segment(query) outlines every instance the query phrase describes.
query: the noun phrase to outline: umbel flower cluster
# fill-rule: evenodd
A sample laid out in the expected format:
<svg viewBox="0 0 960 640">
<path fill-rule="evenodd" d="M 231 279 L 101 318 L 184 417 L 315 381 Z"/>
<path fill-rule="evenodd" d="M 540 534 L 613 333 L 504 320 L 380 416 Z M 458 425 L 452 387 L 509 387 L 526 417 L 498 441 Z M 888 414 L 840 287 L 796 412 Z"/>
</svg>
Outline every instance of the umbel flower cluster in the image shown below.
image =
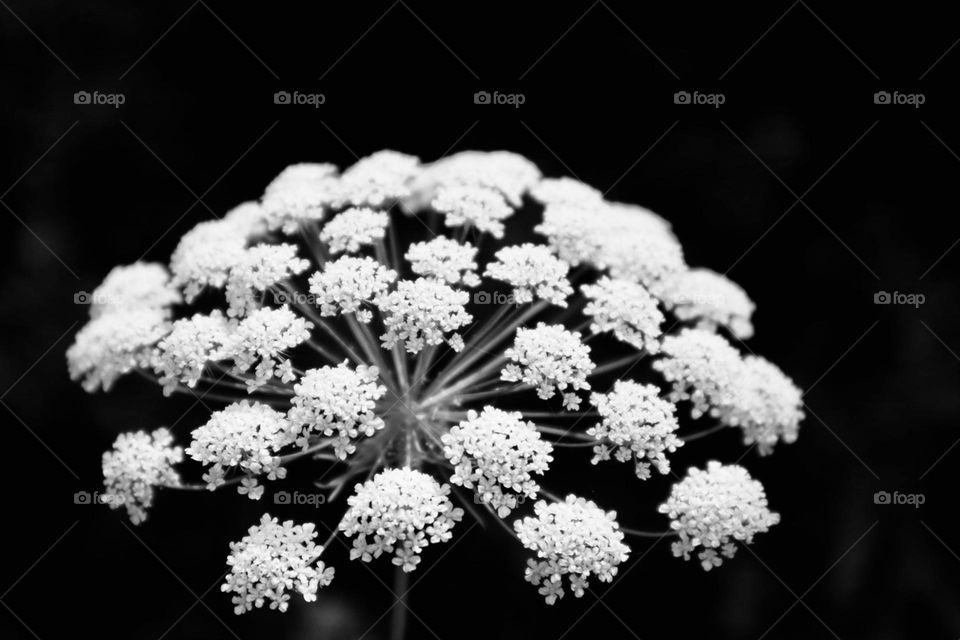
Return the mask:
<svg viewBox="0 0 960 640">
<path fill-rule="evenodd" d="M 314 465 L 327 539 L 318 545 L 315 523 L 281 522 L 267 514 L 230 548 L 223 591 L 231 593 L 237 614 L 262 606 L 285 611 L 293 593 L 310 602 L 332 580 L 338 535 L 351 560 L 373 563 L 387 556 L 401 576 L 414 570 L 454 536 L 465 517 L 502 524 L 492 534 L 509 536 L 530 554 L 524 576 L 550 605 L 568 593 L 580 598 L 592 581 L 611 581 L 630 554 L 631 536 L 671 536 L 675 555 L 711 569 L 780 520 L 769 510 L 763 487 L 742 466 L 710 460 L 678 477 L 671 462 L 686 442 L 731 429 L 763 456 L 796 439 L 803 415 L 801 392 L 779 368 L 740 345 L 753 334 L 753 303 L 739 286 L 709 269 L 688 267 L 680 244 L 665 219 L 641 207 L 609 201 L 594 188 L 573 179 L 544 177 L 532 162 L 509 152 L 464 152 L 430 163 L 396 152 L 382 150 L 341 171 L 329 164 L 297 164 L 284 169 L 259 198 L 194 227 L 182 237 L 168 264 L 140 263 L 114 269 L 91 295 L 90 318 L 66 353 L 70 375 L 88 391 L 109 391 L 129 372 L 157 384 L 165 395 L 184 394 L 216 405 L 209 418 L 175 434 L 151 424 L 121 435 L 102 459 L 107 501 L 140 525 L 162 489 L 237 490 L 242 497 L 276 504 L 290 465 Z M 631 476 L 636 485 L 662 477 L 665 522 L 649 531 L 620 525 L 611 497 L 556 496 L 542 486 L 559 456 Z"/>
</svg>

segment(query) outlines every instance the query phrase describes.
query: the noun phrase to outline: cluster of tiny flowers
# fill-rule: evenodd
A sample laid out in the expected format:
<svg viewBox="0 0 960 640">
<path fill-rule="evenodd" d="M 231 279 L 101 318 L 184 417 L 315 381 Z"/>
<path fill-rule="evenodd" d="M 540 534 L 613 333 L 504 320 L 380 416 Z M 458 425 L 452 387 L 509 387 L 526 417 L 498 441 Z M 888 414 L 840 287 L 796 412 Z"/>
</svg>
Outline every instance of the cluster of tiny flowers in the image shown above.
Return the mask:
<svg viewBox="0 0 960 640">
<path fill-rule="evenodd" d="M 210 491 L 214 490 L 223 484 L 226 470 L 236 467 L 247 474 L 238 490 L 241 494 L 256 500 L 262 496 L 264 489 L 254 476 L 265 475 L 271 480 L 285 477 L 287 470 L 280 465 L 279 450 L 293 442 L 292 434 L 284 414 L 262 403 L 244 401 L 229 405 L 225 409 L 213 413 L 207 423 L 193 431 L 191 444 L 185 451 L 192 459 L 206 465 L 212 465 L 203 477 Z"/>
<path fill-rule="evenodd" d="M 297 247 L 291 244 L 282 244 L 274 245 L 262 244 L 250 248 L 243 252 L 242 256 L 229 272 L 225 290 L 226 299 L 228 304 L 228 315 L 232 317 L 241 317 L 259 308 L 262 295 L 267 289 L 293 275 L 300 274 L 310 266 L 310 262 L 297 257 Z"/>
<path fill-rule="evenodd" d="M 115 267 L 92 293 L 90 303 L 90 316 L 95 318 L 105 313 L 124 310 L 149 309 L 162 309 L 181 302 L 180 294 L 171 284 L 170 274 L 162 264 L 137 262 L 131 265 Z"/>
<path fill-rule="evenodd" d="M 709 570 L 722 564 L 723 558 L 732 558 L 736 551 L 735 541 L 750 544 L 755 534 L 765 532 L 780 521 L 779 514 L 769 511 L 763 486 L 749 475 L 746 469 L 737 465 L 723 465 L 716 461 L 710 461 L 705 469 L 690 468 L 686 477 L 680 482 L 673 485 L 669 499 L 658 510 L 671 518 L 671 528 L 678 534 L 678 540 L 672 544 L 673 555 L 689 560 L 692 552 L 701 547 L 697 556 L 704 570 Z"/>
<path fill-rule="evenodd" d="M 310 435 L 319 434 L 336 437 L 334 444 L 336 455 L 343 460 L 356 449 L 355 441 L 362 435 L 369 437 L 384 426 L 383 419 L 375 413 L 376 402 L 388 391 L 379 381 L 379 372 L 376 367 L 360 365 L 354 370 L 345 361 L 335 367 L 327 366 L 306 371 L 294 388 L 295 394 L 291 400 L 292 406 L 288 413 L 289 421 L 297 433 L 296 443 L 305 449 L 309 446 Z"/>
<path fill-rule="evenodd" d="M 469 243 L 460 243 L 447 237 L 439 236 L 429 241 L 412 243 L 404 257 L 410 262 L 412 271 L 417 275 L 439 279 L 451 285 L 462 284 L 469 287 L 480 285 L 480 279 L 476 272 L 477 268 L 476 256 L 477 248 Z"/>
<path fill-rule="evenodd" d="M 272 231 L 280 230 L 287 235 L 295 234 L 305 222 L 322 220 L 326 209 L 336 196 L 339 183 L 336 166 L 326 163 L 302 163 L 288 166 L 267 187 L 261 201 L 268 228 Z"/>
<path fill-rule="evenodd" d="M 753 336 L 751 317 L 755 309 L 755 305 L 742 288 L 724 276 L 707 269 L 689 269 L 675 274 L 659 285 L 657 293 L 667 309 L 672 311 L 679 321 L 697 321 L 699 325 L 712 330 L 718 326 L 726 327 L 736 338 L 744 340 Z"/>
<path fill-rule="evenodd" d="M 504 151 L 483 152 L 475 151 L 464 151 L 441 159 L 426 167 L 414 186 L 424 191 L 435 192 L 446 187 L 470 187 L 488 189 L 497 192 L 515 208 L 521 205 L 523 194 L 536 185 L 541 177 L 539 169 L 527 159 L 517 154 Z"/>
<path fill-rule="evenodd" d="M 616 461 L 627 462 L 633 458 L 637 477 L 644 480 L 650 477 L 650 467 L 654 465 L 662 475 L 670 472 L 670 464 L 666 454 L 673 452 L 684 443 L 676 435 L 678 425 L 673 404 L 659 397 L 659 390 L 654 385 L 645 385 L 630 381 L 619 380 L 615 383 L 612 391 L 606 394 L 593 393 L 590 400 L 601 416 L 601 421 L 595 426 L 588 429 L 587 433 L 597 440 L 594 450 L 593 464 L 609 459 L 612 453 Z"/>
<path fill-rule="evenodd" d="M 591 388 L 586 378 L 595 367 L 590 357 L 590 349 L 582 342 L 579 332 L 568 331 L 561 325 L 550 325 L 540 322 L 536 328 L 521 328 L 517 330 L 514 345 L 505 351 L 505 357 L 511 361 L 501 370 L 501 379 L 508 382 L 519 382 L 535 388 L 540 399 L 549 399 L 559 391 L 562 395 L 564 407 L 570 410 L 579 408 L 581 398 L 574 392 Z"/>
<path fill-rule="evenodd" d="M 209 314 L 196 314 L 189 318 L 184 318 L 174 322 L 170 331 L 158 344 L 152 355 L 152 367 L 159 377 L 165 395 L 169 395 L 181 384 L 193 389 L 200 379 L 208 363 L 220 361 L 230 356 L 232 347 L 230 328 L 227 320 L 219 310 L 215 310 Z"/>
<path fill-rule="evenodd" d="M 515 212 L 507 203 L 502 195 L 496 191 L 488 188 L 475 186 L 453 186 L 441 188 L 432 204 L 433 208 L 445 216 L 445 224 L 449 227 L 467 226 L 475 228 L 481 232 L 487 232 L 499 239 L 503 237 L 505 227 L 502 221 L 511 216 Z"/>
<path fill-rule="evenodd" d="M 464 310 L 470 295 L 465 291 L 455 289 L 436 280 L 425 278 L 399 281 L 395 290 L 380 298 L 377 304 L 383 316 L 386 333 L 381 336 L 382 343 L 387 349 L 399 344 L 409 353 L 417 354 L 427 345 L 436 346 L 446 341 L 452 349 L 458 351 L 463 348 L 463 340 L 459 333 L 453 333 L 470 322 L 473 316 Z"/>
<path fill-rule="evenodd" d="M 569 267 L 566 263 L 554 256 L 547 246 L 525 243 L 521 245 L 505 247 L 495 253 L 496 261 L 488 264 L 484 275 L 512 285 L 514 301 L 518 304 L 530 303 L 536 298 L 548 301 L 563 308 L 567 305 L 566 298 L 574 292 L 567 278 Z"/>
<path fill-rule="evenodd" d="M 146 518 L 148 509 L 152 506 L 156 487 L 180 485 L 180 476 L 172 466 L 183 460 L 183 448 L 173 446 L 173 435 L 165 428 L 160 428 L 150 433 L 140 431 L 120 434 L 113 445 L 113 449 L 104 453 L 102 459 L 105 493 L 104 501 L 113 509 L 125 507 L 132 524 L 141 524 Z"/>
<path fill-rule="evenodd" d="M 449 485 L 442 485 L 429 475 L 409 468 L 395 468 L 382 471 L 365 483 L 356 485 L 355 493 L 348 498 L 349 507 L 339 526 L 346 536 L 354 538 L 350 558 L 369 562 L 384 553 L 393 554 L 392 562 L 406 572 L 414 571 L 421 559 L 420 554 L 428 545 L 449 541 L 453 526 L 462 519 L 463 509 L 454 508 L 448 497 Z"/>
<path fill-rule="evenodd" d="M 479 414 L 472 410 L 468 412 L 467 419 L 442 436 L 445 456 L 455 468 L 449 482 L 474 490 L 479 500 L 494 509 L 500 518 L 505 518 L 518 505 L 518 499 L 534 499 L 539 491 L 539 485 L 533 476 L 545 473 L 552 458 L 552 445 L 541 438 L 534 424 L 523 420 L 520 412 L 506 412 L 487 405 Z"/>
<path fill-rule="evenodd" d="M 255 311 L 238 324 L 232 335 L 232 354 L 235 364 L 234 373 L 245 373 L 255 366 L 255 378 L 247 382 L 248 388 L 252 391 L 266 384 L 273 378 L 277 378 L 284 382 L 289 382 L 295 379 L 290 362 L 284 355 L 285 350 L 294 348 L 310 338 L 310 330 L 313 324 L 296 315 L 286 305 L 279 308 L 262 308 Z"/>
<path fill-rule="evenodd" d="M 743 360 L 743 374 L 741 379 L 744 400 L 732 415 L 736 426 L 740 426 L 744 434 L 744 444 L 749 445 L 756 443 L 758 452 L 762 455 L 770 454 L 778 440 L 789 444 L 797 440 L 800 422 L 804 419 L 802 392 L 777 366 L 758 356 L 746 356 Z"/>
<path fill-rule="evenodd" d="M 594 334 L 612 332 L 617 339 L 649 353 L 656 353 L 659 349 L 659 339 L 662 333 L 661 326 L 665 319 L 657 305 L 657 300 L 641 285 L 624 279 L 614 279 L 604 276 L 594 284 L 581 286 L 581 291 L 589 301 L 582 312 L 593 319 L 590 328 Z"/>
<path fill-rule="evenodd" d="M 350 208 L 332 218 L 323 228 L 320 234 L 320 240 L 326 243 L 331 254 L 348 253 L 357 253 L 362 247 L 372 245 L 384 238 L 386 228 L 389 223 L 389 217 L 386 212 L 373 210 L 368 208 Z"/>
<path fill-rule="evenodd" d="M 420 171 L 419 159 L 413 156 L 388 150 L 383 150 L 361 159 L 343 173 L 338 188 L 338 192 L 334 204 L 338 206 L 377 207 L 383 206 L 410 195 L 410 185 Z"/>
<path fill-rule="evenodd" d="M 610 582 L 617 573 L 619 565 L 627 559 L 630 549 L 623 542 L 624 535 L 616 521 L 616 513 L 604 511 L 591 501 L 571 495 L 563 502 L 550 503 L 539 500 L 535 505 L 535 516 L 516 521 L 514 526 L 521 544 L 537 553 L 537 560 L 530 559 L 526 571 L 526 580 L 537 586 L 548 604 L 553 604 L 565 594 L 563 576 L 567 577 L 570 589 L 576 597 L 582 597 L 591 577 L 595 577 L 602 582 Z"/>
<path fill-rule="evenodd" d="M 289 520 L 282 523 L 265 513 L 259 524 L 250 527 L 247 534 L 239 542 L 230 542 L 230 553 L 226 560 L 230 571 L 221 587 L 221 592 L 232 593 L 235 614 L 239 615 L 269 603 L 269 608 L 285 612 L 289 606 L 290 592 L 299 593 L 307 603 L 315 601 L 318 589 L 332 583 L 335 570 L 317 559 L 324 549 L 313 542 L 317 535 L 312 524 L 295 525 Z"/>
<path fill-rule="evenodd" d="M 388 291 L 389 287 L 397 278 L 397 273 L 370 257 L 343 256 L 334 261 L 326 263 L 321 270 L 311 275 L 309 282 L 309 292 L 316 296 L 316 301 L 323 316 L 335 316 L 341 313 L 355 313 L 358 320 L 368 324 L 372 319 L 372 310 L 363 307 L 365 303 L 376 301 Z"/>
</svg>

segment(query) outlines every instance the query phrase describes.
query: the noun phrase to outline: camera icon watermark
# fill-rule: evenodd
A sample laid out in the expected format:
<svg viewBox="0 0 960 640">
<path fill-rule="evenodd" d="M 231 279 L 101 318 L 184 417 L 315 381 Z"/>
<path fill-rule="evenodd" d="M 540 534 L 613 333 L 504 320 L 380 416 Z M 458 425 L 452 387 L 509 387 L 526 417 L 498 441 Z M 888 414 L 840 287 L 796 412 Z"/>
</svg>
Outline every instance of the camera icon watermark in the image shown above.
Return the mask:
<svg viewBox="0 0 960 640">
<path fill-rule="evenodd" d="M 917 509 L 924 504 L 926 500 L 925 494 L 919 493 L 902 493 L 898 491 L 891 492 L 883 491 L 879 491 L 873 494 L 873 500 L 875 505 L 895 505 L 899 506 L 903 505 L 912 506 Z"/>
<path fill-rule="evenodd" d="M 117 507 L 124 503 L 124 496 L 117 494 L 106 494 L 96 491 L 92 492 L 86 491 L 78 491 L 73 494 L 73 503 L 76 505 L 97 505 L 102 504 Z"/>
<path fill-rule="evenodd" d="M 892 292 L 883 291 L 879 291 L 874 293 L 874 304 L 879 305 L 898 305 L 911 306 L 918 308 L 925 303 L 925 295 L 920 293 L 904 293 L 896 291 Z"/>
<path fill-rule="evenodd" d="M 476 291 L 473 295 L 473 303 L 480 305 L 516 305 L 518 304 L 513 294 L 507 294 L 497 291 Z"/>
<path fill-rule="evenodd" d="M 319 507 L 327 502 L 327 495 L 320 493 L 304 493 L 297 491 L 292 492 L 284 491 L 279 491 L 274 494 L 274 504 L 279 505 L 290 505 Z"/>
<path fill-rule="evenodd" d="M 325 94 L 319 93 L 302 93 L 298 91 L 289 92 L 287 91 L 278 91 L 274 93 L 273 100 L 274 104 L 279 105 L 302 105 L 311 106 L 314 108 L 318 108 L 326 102 Z"/>
<path fill-rule="evenodd" d="M 921 93 L 902 93 L 898 91 L 889 92 L 887 91 L 879 91 L 874 93 L 873 100 L 874 104 L 879 105 L 903 105 L 918 108 L 926 102 L 925 94 Z"/>
<path fill-rule="evenodd" d="M 113 106 L 111 107 L 118 108 L 126 102 L 126 96 L 122 93 L 102 93 L 98 91 L 89 92 L 84 90 L 73 93 L 73 104 L 82 105 Z"/>
<path fill-rule="evenodd" d="M 526 102 L 525 94 L 519 93 L 502 93 L 498 91 L 491 92 L 483 91 L 479 91 L 473 94 L 474 104 L 481 105 L 509 105 L 518 108 Z"/>
<path fill-rule="evenodd" d="M 719 93 L 704 93 L 697 91 L 690 92 L 686 91 L 679 91 L 674 93 L 673 98 L 674 104 L 681 105 L 690 105 L 711 106 L 717 109 L 726 102 L 725 94 Z"/>
</svg>

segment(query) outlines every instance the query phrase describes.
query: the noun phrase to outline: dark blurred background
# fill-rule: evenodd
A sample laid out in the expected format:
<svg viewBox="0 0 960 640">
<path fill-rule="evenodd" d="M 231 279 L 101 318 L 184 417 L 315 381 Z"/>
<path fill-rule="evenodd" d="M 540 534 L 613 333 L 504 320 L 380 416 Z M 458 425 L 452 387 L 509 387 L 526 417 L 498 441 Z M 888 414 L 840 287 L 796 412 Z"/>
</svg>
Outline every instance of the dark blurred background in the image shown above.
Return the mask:
<svg viewBox="0 0 960 640">
<path fill-rule="evenodd" d="M 296 600 L 285 616 L 262 611 L 236 618 L 219 587 L 228 547 L 265 508 L 235 494 L 161 494 L 148 523 L 132 532 L 119 512 L 73 503 L 73 493 L 100 488 L 100 455 L 121 431 L 172 425 L 182 440 L 207 412 L 187 398 L 163 400 L 155 387 L 125 379 L 110 395 L 88 395 L 68 379 L 63 355 L 89 308 L 72 303 L 76 292 L 92 290 L 115 264 L 167 259 L 179 237 L 195 223 L 258 195 L 280 168 L 297 161 L 330 161 L 342 166 L 377 149 L 393 148 L 430 160 L 460 149 L 509 149 L 533 159 L 547 175 L 575 175 L 619 200 L 644 204 L 672 221 L 691 264 L 728 272 L 759 304 L 751 349 L 773 360 L 807 390 L 808 415 L 798 442 L 764 459 L 749 451 L 742 461 L 763 483 L 783 522 L 716 572 L 671 558 L 667 542 L 637 541 L 619 580 L 548 608 L 522 577 L 525 552 L 498 527 L 474 527 L 449 549 L 430 549 L 410 596 L 410 638 L 525 637 L 895 638 L 913 636 L 956 638 L 960 630 L 960 544 L 954 519 L 960 337 L 956 296 L 960 256 L 954 187 L 960 168 L 955 79 L 960 64 L 959 31 L 948 5 L 803 2 L 750 5 L 593 2 L 549 3 L 260 3 L 244 7 L 213 0 L 134 6 L 127 3 L 0 0 L 2 293 L 0 371 L 6 476 L 0 637 L 48 640 L 93 632 L 104 638 L 384 638 L 388 632 L 390 566 L 382 561 L 366 571 L 337 544 L 329 552 L 338 577 L 313 605 Z M 666 523 L 654 510 L 669 490 L 670 479 L 632 482 L 628 466 L 606 465 L 573 480 L 554 477 L 546 484 L 576 491 L 620 511 L 623 524 L 655 530 Z M 734 463 L 745 452 L 734 432 L 688 445 L 674 458 L 677 471 L 712 458 Z M 341 504 L 313 511 L 270 507 L 278 515 L 335 523 Z M 323 106 L 274 105 L 276 91 L 325 94 Z M 874 504 L 877 491 L 924 494 L 923 507 Z M 879 291 L 924 294 L 922 307 L 873 304 Z M 523 94 L 522 106 L 473 104 L 477 91 Z M 74 104 L 77 91 L 124 95 L 122 106 Z M 678 91 L 723 95 L 721 107 L 674 103 Z M 924 97 L 923 105 L 874 103 L 878 91 Z"/>
</svg>

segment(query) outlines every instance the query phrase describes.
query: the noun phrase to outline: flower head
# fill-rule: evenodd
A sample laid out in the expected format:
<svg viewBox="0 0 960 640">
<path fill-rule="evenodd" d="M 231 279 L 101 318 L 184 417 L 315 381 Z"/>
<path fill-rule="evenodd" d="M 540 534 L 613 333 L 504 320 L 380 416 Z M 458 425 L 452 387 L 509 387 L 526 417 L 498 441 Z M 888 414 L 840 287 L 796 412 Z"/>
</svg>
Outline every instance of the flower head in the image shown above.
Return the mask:
<svg viewBox="0 0 960 640">
<path fill-rule="evenodd" d="M 291 382 L 294 378 L 289 361 L 285 355 L 286 350 L 294 348 L 310 338 L 310 330 L 314 324 L 294 314 L 285 304 L 279 308 L 263 308 L 255 310 L 239 323 L 231 336 L 229 356 L 234 359 L 234 373 L 246 373 L 255 367 L 254 378 L 247 383 L 250 390 L 254 390 L 266 384 L 275 377 L 285 382 Z"/>
<path fill-rule="evenodd" d="M 541 438 L 533 423 L 523 421 L 521 413 L 503 411 L 487 405 L 480 414 L 472 410 L 468 412 L 466 420 L 453 427 L 442 438 L 445 456 L 455 467 L 449 482 L 472 489 L 480 501 L 491 506 L 501 518 L 506 517 L 517 505 L 519 499 L 536 497 L 539 487 L 533 476 L 545 473 L 552 458 L 552 446 Z"/>
<path fill-rule="evenodd" d="M 336 254 L 345 252 L 350 253 L 356 253 L 364 246 L 372 245 L 384 238 L 385 230 L 389 223 L 389 217 L 386 212 L 373 210 L 368 208 L 350 208 L 338 214 L 325 225 L 320 234 L 320 239 L 327 244 L 331 253 Z"/>
<path fill-rule="evenodd" d="M 517 154 L 503 151 L 484 152 L 478 151 L 464 151 L 443 158 L 427 166 L 418 182 L 421 190 L 434 192 L 437 188 L 463 186 L 477 187 L 496 191 L 514 207 L 520 206 L 523 194 L 537 182 L 541 175 L 539 169 L 527 159 Z"/>
<path fill-rule="evenodd" d="M 688 400 L 693 404 L 691 412 L 695 419 L 706 414 L 723 419 L 740 401 L 740 377 L 742 369 L 742 361 L 739 353 L 720 335 L 700 329 L 684 329 L 679 334 L 666 337 L 662 344 L 662 358 L 655 361 L 652 366 L 662 373 L 665 379 L 673 385 L 669 398 L 673 402 Z"/>
<path fill-rule="evenodd" d="M 146 309 L 164 309 L 181 301 L 179 293 L 171 284 L 169 274 L 163 264 L 138 262 L 128 266 L 115 267 L 104 280 L 92 293 L 90 315 L 95 318 L 106 313 L 116 311 Z"/>
<path fill-rule="evenodd" d="M 230 270 L 225 291 L 228 304 L 228 315 L 232 317 L 242 317 L 260 306 L 260 299 L 266 290 L 291 276 L 299 274 L 306 270 L 310 265 L 309 261 L 297 257 L 297 246 L 290 244 L 281 244 L 277 245 L 261 244 L 246 250 Z"/>
<path fill-rule="evenodd" d="M 605 512 L 593 502 L 569 494 L 564 502 L 552 502 L 540 501 L 535 504 L 535 516 L 515 521 L 514 527 L 522 544 L 537 553 L 537 560 L 529 560 L 525 580 L 539 587 L 539 593 L 545 597 L 547 604 L 553 604 L 564 595 L 565 575 L 569 587 L 576 597 L 582 597 L 591 577 L 609 583 L 617 573 L 619 565 L 627 559 L 630 550 L 623 542 L 624 534 L 619 529 L 615 512 Z"/>
<path fill-rule="evenodd" d="M 492 278 L 506 282 L 513 286 L 513 295 L 515 302 L 521 304 L 531 302 L 536 298 L 548 301 L 562 307 L 567 306 L 566 298 L 574 292 L 567 278 L 569 265 L 554 256 L 547 246 L 525 243 L 521 245 L 504 247 L 495 253 L 497 260 L 488 264 L 485 275 Z"/>
<path fill-rule="evenodd" d="M 779 521 L 779 514 L 769 511 L 763 486 L 749 475 L 746 469 L 737 465 L 723 465 L 716 461 L 710 461 L 705 470 L 691 467 L 683 480 L 673 486 L 669 499 L 658 510 L 671 518 L 671 528 L 677 532 L 679 539 L 671 545 L 674 555 L 689 560 L 691 553 L 700 548 L 698 558 L 705 571 L 721 565 L 724 557 L 732 558 L 736 551 L 735 541 L 751 544 L 756 533 L 765 532 Z"/>
<path fill-rule="evenodd" d="M 778 440 L 789 444 L 797 440 L 800 423 L 804 417 L 802 391 L 775 365 L 761 357 L 751 355 L 744 358 L 740 380 L 742 392 L 740 396 L 741 402 L 731 412 L 727 420 L 730 425 L 742 427 L 745 445 L 757 444 L 758 452 L 762 455 L 770 454 Z"/>
<path fill-rule="evenodd" d="M 657 292 L 668 310 L 672 310 L 680 321 L 696 321 L 707 329 L 712 329 L 718 326 L 726 327 L 738 339 L 748 339 L 754 334 L 751 319 L 755 306 L 742 288 L 724 276 L 707 269 L 691 269 L 676 273 L 660 284 Z"/>
<path fill-rule="evenodd" d="M 513 346 L 506 350 L 505 355 L 510 361 L 502 370 L 500 379 L 510 382 L 519 381 L 536 389 L 541 399 L 548 399 L 558 392 L 562 394 L 565 408 L 573 410 L 579 407 L 580 399 L 574 391 L 591 389 L 586 377 L 595 367 L 589 356 L 590 350 L 581 340 L 579 332 L 570 332 L 561 325 L 548 325 L 542 322 L 532 329 L 518 328 Z"/>
<path fill-rule="evenodd" d="M 230 553 L 226 560 L 230 570 L 220 591 L 233 594 L 234 612 L 239 615 L 269 602 L 269 608 L 285 612 L 289 605 L 290 591 L 298 593 L 308 602 L 315 601 L 318 589 L 331 584 L 335 571 L 317 559 L 324 549 L 313 542 L 317 535 L 313 524 L 294 525 L 293 521 L 285 521 L 281 524 L 268 514 L 264 514 L 259 524 L 250 527 L 247 534 L 238 542 L 230 542 Z"/>
<path fill-rule="evenodd" d="M 451 227 L 467 226 L 474 227 L 481 232 L 488 232 L 496 238 L 502 238 L 504 233 L 503 221 L 515 212 L 507 203 L 499 192 L 486 187 L 469 185 L 444 187 L 438 190 L 436 197 L 432 204 L 433 208 L 444 215 L 446 226 Z"/>
<path fill-rule="evenodd" d="M 342 256 L 336 260 L 325 264 L 321 270 L 311 275 L 309 280 L 310 292 L 315 295 L 323 316 L 334 316 L 340 313 L 356 313 L 357 319 L 367 324 L 372 318 L 372 312 L 363 305 L 376 301 L 387 292 L 389 287 L 397 279 L 397 273 L 370 257 Z"/>
<path fill-rule="evenodd" d="M 360 207 L 365 206 L 378 207 L 385 206 L 393 201 L 406 197 L 410 194 L 410 185 L 420 171 L 419 158 L 393 151 L 384 150 L 358 160 L 354 165 L 345 170 L 337 187 L 337 204 Z"/>
<path fill-rule="evenodd" d="M 462 243 L 442 236 L 438 236 L 429 241 L 412 243 L 404 257 L 410 262 L 412 271 L 417 275 L 436 278 L 450 285 L 463 284 L 471 287 L 479 285 L 480 279 L 476 272 L 477 266 L 476 258 L 477 248 L 469 243 Z"/>
<path fill-rule="evenodd" d="M 302 163 L 289 166 L 282 171 L 267 187 L 261 201 L 264 215 L 268 229 L 272 231 L 280 230 L 287 235 L 295 234 L 302 225 L 321 220 L 337 196 L 339 184 L 337 169 L 334 165 L 325 163 Z"/>
<path fill-rule="evenodd" d="M 581 290 L 589 301 L 584 309 L 584 314 L 592 318 L 590 329 L 594 334 L 612 332 L 617 339 L 633 346 L 640 351 L 655 353 L 659 350 L 659 339 L 662 333 L 661 326 L 665 318 L 658 308 L 657 302 L 643 286 L 628 280 L 614 279 L 604 276 L 593 285 L 582 285 Z"/>
<path fill-rule="evenodd" d="M 355 537 L 350 558 L 370 562 L 385 552 L 394 555 L 392 563 L 407 572 L 413 571 L 420 562 L 420 554 L 428 545 L 447 541 L 451 538 L 453 526 L 462 518 L 463 510 L 454 507 L 448 498 L 449 486 L 441 484 L 425 473 L 407 468 L 396 468 L 382 471 L 368 481 L 357 486 L 354 494 L 348 498 L 349 507 L 339 527 L 349 537 Z"/>
<path fill-rule="evenodd" d="M 242 227 L 225 220 L 200 222 L 182 237 L 171 257 L 170 264 L 173 285 L 182 289 L 185 301 L 191 304 L 205 288 L 221 289 L 225 286 L 230 269 L 241 261 L 247 242 L 247 233 Z"/>
<path fill-rule="evenodd" d="M 226 319 L 218 309 L 208 314 L 195 314 L 191 317 L 178 320 L 174 322 L 170 331 L 158 344 L 151 357 L 152 367 L 158 375 L 165 395 L 169 395 L 181 384 L 191 388 L 195 386 L 209 363 L 220 361 L 228 356 L 231 346 L 230 327 Z"/>
<path fill-rule="evenodd" d="M 133 524 L 140 524 L 146 519 L 148 509 L 152 506 L 156 487 L 180 485 L 179 475 L 172 466 L 183 460 L 183 449 L 172 445 L 173 435 L 165 428 L 160 428 L 150 433 L 140 431 L 120 434 L 113 445 L 113 449 L 104 453 L 102 458 L 105 492 L 104 500 L 113 510 L 124 506 Z"/>
<path fill-rule="evenodd" d="M 470 297 L 466 291 L 458 290 L 432 279 L 419 278 L 413 281 L 407 280 L 399 281 L 395 290 L 380 298 L 377 304 L 383 316 L 383 321 L 387 331 L 381 338 L 383 345 L 388 349 L 399 343 L 410 353 L 417 354 L 427 345 L 438 345 L 445 341 L 456 351 L 463 347 L 463 339 L 456 331 L 471 321 L 473 317 L 464 309 Z"/>
</svg>

